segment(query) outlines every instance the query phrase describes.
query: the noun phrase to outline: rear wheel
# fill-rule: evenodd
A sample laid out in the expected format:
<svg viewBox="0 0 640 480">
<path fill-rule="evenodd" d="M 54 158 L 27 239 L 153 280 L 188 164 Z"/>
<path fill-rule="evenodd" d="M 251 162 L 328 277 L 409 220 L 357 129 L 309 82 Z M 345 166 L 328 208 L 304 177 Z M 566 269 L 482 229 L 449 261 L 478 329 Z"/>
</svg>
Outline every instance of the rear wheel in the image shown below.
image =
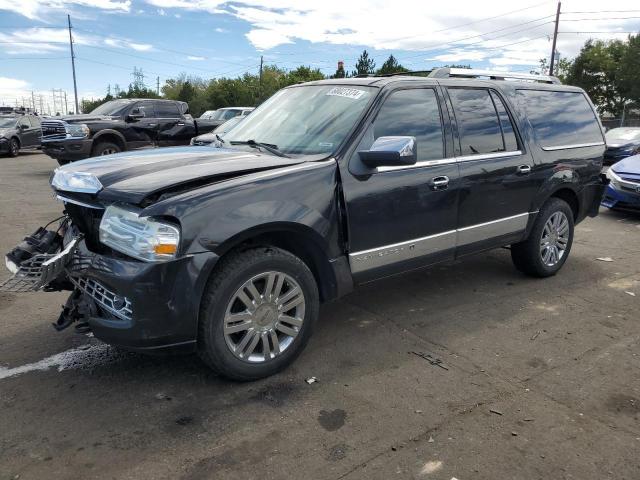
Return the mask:
<svg viewBox="0 0 640 480">
<path fill-rule="evenodd" d="M 571 249 L 574 231 L 574 222 L 573 213 L 569 205 L 564 201 L 558 198 L 550 198 L 539 212 L 529 237 L 524 241 L 511 246 L 511 254 L 513 262 L 517 269 L 526 274 L 538 277 L 546 277 L 554 275 L 559 271 L 566 261 Z"/>
<path fill-rule="evenodd" d="M 100 142 L 92 148 L 92 156 L 100 156 L 113 154 L 121 152 L 122 150 L 119 145 L 111 142 Z"/>
<path fill-rule="evenodd" d="M 235 380 L 248 381 L 273 375 L 287 366 L 300 354 L 310 337 L 318 316 L 319 296 L 314 276 L 303 261 L 286 251 L 273 247 L 263 247 L 233 254 L 225 259 L 210 281 L 204 296 L 200 317 L 198 348 L 201 358 L 212 368 L 224 376 Z"/>
<path fill-rule="evenodd" d="M 18 140 L 15 138 L 11 138 L 9 142 L 9 151 L 8 153 L 10 157 L 17 157 L 19 153 L 20 147 Z"/>
</svg>

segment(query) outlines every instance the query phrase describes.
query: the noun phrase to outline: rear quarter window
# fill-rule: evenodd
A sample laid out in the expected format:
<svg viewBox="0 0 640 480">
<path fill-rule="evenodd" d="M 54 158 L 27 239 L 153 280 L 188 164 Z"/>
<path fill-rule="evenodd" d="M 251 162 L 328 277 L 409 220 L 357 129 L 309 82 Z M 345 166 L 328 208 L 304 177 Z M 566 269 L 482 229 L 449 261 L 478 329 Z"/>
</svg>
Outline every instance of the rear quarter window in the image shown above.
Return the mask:
<svg viewBox="0 0 640 480">
<path fill-rule="evenodd" d="M 518 104 L 526 114 L 533 128 L 537 142 L 544 149 L 568 148 L 588 144 L 603 144 L 604 142 L 597 117 L 583 93 L 579 92 L 528 90 L 517 90 Z"/>
</svg>

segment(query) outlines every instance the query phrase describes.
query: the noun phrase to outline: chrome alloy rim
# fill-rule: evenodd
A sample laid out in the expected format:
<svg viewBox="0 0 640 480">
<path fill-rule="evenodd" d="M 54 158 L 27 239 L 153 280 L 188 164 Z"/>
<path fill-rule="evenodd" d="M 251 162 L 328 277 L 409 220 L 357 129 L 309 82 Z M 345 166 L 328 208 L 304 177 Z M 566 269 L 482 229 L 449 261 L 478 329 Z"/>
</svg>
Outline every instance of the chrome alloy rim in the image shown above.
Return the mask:
<svg viewBox="0 0 640 480">
<path fill-rule="evenodd" d="M 112 148 L 107 148 L 103 150 L 101 154 L 102 156 L 107 155 L 113 154 L 117 153 L 116 149 Z"/>
<path fill-rule="evenodd" d="M 273 359 L 290 347 L 302 326 L 305 314 L 305 300 L 303 292 L 298 283 L 290 276 L 282 272 L 268 271 L 255 276 L 243 284 L 233 295 L 226 308 L 223 327 L 226 344 L 234 355 L 242 360 L 254 363 L 262 363 Z"/>
<path fill-rule="evenodd" d="M 540 243 L 540 253 L 543 264 L 550 267 L 557 265 L 563 257 L 567 248 L 569 240 L 569 221 L 566 215 L 562 212 L 556 212 L 550 216 L 545 224 Z"/>
</svg>

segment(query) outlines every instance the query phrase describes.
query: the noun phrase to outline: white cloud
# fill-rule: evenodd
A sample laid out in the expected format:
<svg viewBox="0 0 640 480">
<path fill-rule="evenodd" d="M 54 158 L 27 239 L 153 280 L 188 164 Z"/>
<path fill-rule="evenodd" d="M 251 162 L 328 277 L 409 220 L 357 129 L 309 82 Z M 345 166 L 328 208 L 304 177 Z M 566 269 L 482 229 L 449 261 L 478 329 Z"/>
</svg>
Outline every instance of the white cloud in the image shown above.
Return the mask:
<svg viewBox="0 0 640 480">
<path fill-rule="evenodd" d="M 167 15 L 165 10 L 161 8 L 157 10 L 157 13 L 161 16 L 165 16 Z"/>
<path fill-rule="evenodd" d="M 14 30 L 6 33 L 0 32 L 0 40 L 4 48 L 2 53 L 11 54 L 38 54 L 68 51 L 68 30 L 63 28 L 29 28 Z M 106 46 L 124 49 L 131 49 L 142 52 L 151 51 L 154 47 L 150 44 L 133 42 L 127 39 L 114 37 L 106 38 L 93 35 L 74 32 L 73 36 L 75 45 L 96 46 Z"/>
<path fill-rule="evenodd" d="M 551 36 L 556 3 L 552 1 L 531 7 L 531 3 L 513 2 L 506 4 L 500 0 L 458 0 L 451 2 L 425 4 L 423 0 L 401 0 L 393 2 L 385 0 L 248 0 L 145 0 L 158 8 L 206 12 L 214 14 L 222 13 L 247 22 L 251 28 L 246 37 L 259 50 L 267 50 L 277 46 L 302 41 L 354 46 L 363 46 L 388 52 L 373 52 L 376 62 L 381 63 L 389 51 L 406 50 L 424 53 L 407 59 L 407 63 L 420 63 L 423 67 L 427 58 L 441 62 L 454 61 L 484 61 L 490 57 L 499 64 L 509 61 L 523 61 L 525 65 L 549 55 L 550 41 L 538 37 Z M 566 13 L 561 18 L 561 30 L 598 31 L 619 29 L 625 31 L 637 31 L 640 27 L 639 19 L 617 20 L 613 21 L 600 14 L 579 15 Z M 575 56 L 589 35 L 560 34 L 558 48 L 563 55 Z M 564 11 L 600 11 L 605 8 L 600 0 L 564 0 L 562 6 Z M 616 0 L 615 10 L 637 10 L 637 0 Z M 510 47 L 514 42 L 523 42 Z"/>
<path fill-rule="evenodd" d="M 23 80 L 5 77 L 0 77 L 0 94 L 4 95 L 8 92 L 11 92 L 17 90 L 23 90 L 29 87 L 29 83 Z"/>
<path fill-rule="evenodd" d="M 220 33 L 227 33 L 230 32 L 226 29 L 220 27 L 216 27 L 214 30 L 215 32 Z"/>
<path fill-rule="evenodd" d="M 10 11 L 24 16 L 31 19 L 40 19 L 44 20 L 49 12 L 56 11 L 66 11 L 73 7 L 91 7 L 101 10 L 126 13 L 130 11 L 131 4 L 131 0 L 53 0 L 45 2 L 38 0 L 0 0 L 0 10 Z"/>
<path fill-rule="evenodd" d="M 205 57 L 199 56 L 194 56 L 190 55 L 186 57 L 188 58 L 187 59 L 191 61 L 201 61 L 205 60 Z"/>
<path fill-rule="evenodd" d="M 448 53 L 435 56 L 436 57 L 426 59 L 441 62 L 458 62 L 466 60 L 467 61 L 480 61 L 485 59 L 489 54 L 489 53 L 479 50 L 467 50 L 455 49 Z"/>
</svg>

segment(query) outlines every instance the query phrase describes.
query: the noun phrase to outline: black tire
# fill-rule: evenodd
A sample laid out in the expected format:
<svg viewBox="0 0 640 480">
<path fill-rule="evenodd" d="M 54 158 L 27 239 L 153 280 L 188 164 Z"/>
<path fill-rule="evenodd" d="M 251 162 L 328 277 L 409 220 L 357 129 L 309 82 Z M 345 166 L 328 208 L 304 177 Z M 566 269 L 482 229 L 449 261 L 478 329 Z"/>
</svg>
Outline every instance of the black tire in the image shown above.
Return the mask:
<svg viewBox="0 0 640 480">
<path fill-rule="evenodd" d="M 119 145 L 111 142 L 100 142 L 93 146 L 92 151 L 92 157 L 98 156 L 107 155 L 121 152 L 122 150 Z"/>
<path fill-rule="evenodd" d="M 203 361 L 216 372 L 230 379 L 240 381 L 250 381 L 270 376 L 280 371 L 292 363 L 303 350 L 312 334 L 318 317 L 319 305 L 318 289 L 314 276 L 308 267 L 302 260 L 288 252 L 274 247 L 266 246 L 234 253 L 223 259 L 212 275 L 206 287 L 201 306 L 198 336 L 198 352 Z M 286 348 L 274 358 L 258 363 L 254 363 L 238 358 L 227 343 L 224 333 L 224 317 L 235 294 L 245 283 L 256 276 L 272 271 L 281 272 L 291 277 L 298 285 L 303 292 L 305 305 L 303 321 L 297 334 Z"/>
<path fill-rule="evenodd" d="M 524 241 L 511 246 L 511 255 L 513 263 L 518 270 L 528 275 L 541 278 L 552 276 L 556 274 L 562 267 L 569 256 L 573 240 L 574 232 L 574 221 L 573 212 L 570 206 L 563 200 L 552 196 L 543 206 L 540 210 L 528 238 Z M 541 243 L 544 229 L 547 222 L 557 212 L 562 212 L 568 221 L 568 239 L 564 252 L 557 263 L 551 266 L 546 264 L 543 260 L 541 252 Z"/>
<path fill-rule="evenodd" d="M 19 153 L 20 147 L 19 141 L 15 138 L 11 138 L 9 142 L 9 147 L 8 156 L 11 157 L 17 157 Z"/>
</svg>

